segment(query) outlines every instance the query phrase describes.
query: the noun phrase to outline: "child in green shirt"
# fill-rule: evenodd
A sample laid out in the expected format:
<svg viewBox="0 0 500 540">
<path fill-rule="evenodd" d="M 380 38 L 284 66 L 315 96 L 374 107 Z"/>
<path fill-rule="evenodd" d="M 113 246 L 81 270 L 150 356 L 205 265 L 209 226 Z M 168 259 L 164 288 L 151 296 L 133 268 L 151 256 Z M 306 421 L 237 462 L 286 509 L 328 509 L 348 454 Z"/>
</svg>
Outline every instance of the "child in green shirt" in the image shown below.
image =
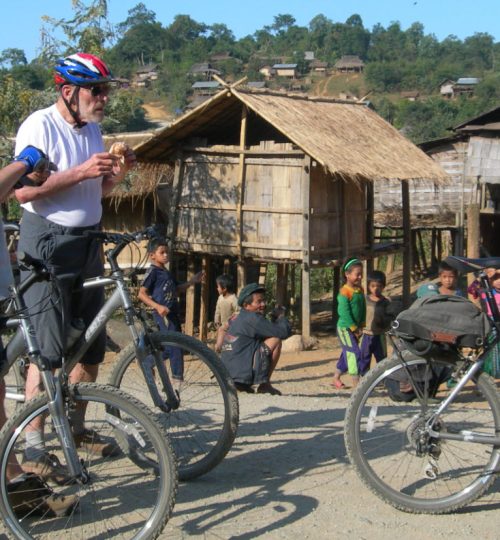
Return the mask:
<svg viewBox="0 0 500 540">
<path fill-rule="evenodd" d="M 359 343 L 366 316 L 366 304 L 364 292 L 361 286 L 363 271 L 362 262 L 356 258 L 351 258 L 342 267 L 345 278 L 345 283 L 337 295 L 338 310 L 337 335 L 342 346 L 342 353 L 336 367 L 332 384 L 335 388 L 340 389 L 346 387 L 340 378 L 343 373 L 348 372 L 352 377 L 354 386 L 358 383 L 360 370 L 358 366 L 361 359 L 361 354 Z"/>
</svg>

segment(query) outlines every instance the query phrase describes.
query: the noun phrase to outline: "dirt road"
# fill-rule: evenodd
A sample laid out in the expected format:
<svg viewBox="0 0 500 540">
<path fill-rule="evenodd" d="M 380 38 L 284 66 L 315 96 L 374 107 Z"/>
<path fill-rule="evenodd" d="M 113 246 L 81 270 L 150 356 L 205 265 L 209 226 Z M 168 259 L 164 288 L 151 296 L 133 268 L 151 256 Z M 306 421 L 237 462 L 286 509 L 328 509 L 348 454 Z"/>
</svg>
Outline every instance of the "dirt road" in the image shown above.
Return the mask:
<svg viewBox="0 0 500 540">
<path fill-rule="evenodd" d="M 219 467 L 199 480 L 181 485 L 173 517 L 161 538 L 178 539 L 199 536 L 209 539 L 250 538 L 288 539 L 321 538 L 367 539 L 371 540 L 445 538 L 468 538 L 495 539 L 499 537 L 498 524 L 500 517 L 500 482 L 483 498 L 465 511 L 448 516 L 422 516 L 403 513 L 381 502 L 365 489 L 348 464 L 343 441 L 343 414 L 349 391 L 333 391 L 328 384 L 337 352 L 321 350 L 285 356 L 275 379 L 276 383 L 287 395 L 280 397 L 240 394 L 240 430 L 233 449 Z"/>
</svg>

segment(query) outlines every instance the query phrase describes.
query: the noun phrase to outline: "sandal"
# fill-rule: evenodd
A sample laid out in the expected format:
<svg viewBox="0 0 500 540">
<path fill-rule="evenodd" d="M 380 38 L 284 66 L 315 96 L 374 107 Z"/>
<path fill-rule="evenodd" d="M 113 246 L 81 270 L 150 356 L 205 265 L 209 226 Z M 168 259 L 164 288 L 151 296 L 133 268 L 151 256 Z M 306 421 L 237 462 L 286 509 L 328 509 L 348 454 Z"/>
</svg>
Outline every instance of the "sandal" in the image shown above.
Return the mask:
<svg viewBox="0 0 500 540">
<path fill-rule="evenodd" d="M 276 395 L 281 396 L 282 395 L 281 391 L 274 387 L 269 383 L 261 383 L 257 389 L 257 393 L 260 394 L 265 394 Z"/>
<path fill-rule="evenodd" d="M 339 379 L 335 379 L 329 384 L 332 386 L 336 388 L 337 389 L 342 389 L 346 388 L 346 385 Z"/>
</svg>

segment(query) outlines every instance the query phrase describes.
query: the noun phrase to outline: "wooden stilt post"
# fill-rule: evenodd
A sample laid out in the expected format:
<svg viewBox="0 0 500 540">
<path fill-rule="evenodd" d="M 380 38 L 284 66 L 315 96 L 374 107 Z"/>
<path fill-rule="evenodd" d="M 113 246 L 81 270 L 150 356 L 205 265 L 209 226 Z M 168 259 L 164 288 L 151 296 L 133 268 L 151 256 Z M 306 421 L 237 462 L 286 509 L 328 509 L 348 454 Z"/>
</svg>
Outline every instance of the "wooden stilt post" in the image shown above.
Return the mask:
<svg viewBox="0 0 500 540">
<path fill-rule="evenodd" d="M 266 281 L 267 267 L 267 263 L 260 263 L 259 270 L 259 277 L 258 284 L 264 286 Z"/>
<path fill-rule="evenodd" d="M 403 241 L 404 245 L 403 258 L 403 285 L 402 298 L 404 307 L 409 306 L 411 297 L 411 278 L 412 260 L 411 237 L 410 195 L 408 181 L 402 181 L 402 199 L 403 221 Z"/>
<path fill-rule="evenodd" d="M 303 225 L 302 267 L 302 322 L 302 335 L 304 339 L 310 338 L 311 332 L 310 293 L 310 178 L 311 160 L 310 156 L 306 155 L 303 160 L 302 175 L 301 181 L 302 185 Z"/>
<path fill-rule="evenodd" d="M 332 314 L 332 321 L 336 330 L 338 318 L 338 305 L 337 296 L 340 289 L 341 283 L 341 267 L 336 265 L 333 269 L 333 291 Z"/>
<path fill-rule="evenodd" d="M 246 172 L 245 157 L 246 139 L 247 117 L 248 112 L 246 106 L 242 103 L 240 131 L 240 148 L 241 152 L 239 155 L 239 198 L 237 208 L 237 216 L 236 233 L 239 256 L 237 272 L 238 282 L 238 292 L 246 283 L 246 268 L 244 260 L 243 239 L 243 206 L 245 198 L 245 186 Z"/>
<path fill-rule="evenodd" d="M 195 287 L 189 287 L 186 292 L 186 305 L 185 328 L 185 333 L 192 336 L 194 332 L 195 308 L 194 310 L 195 302 Z M 195 274 L 195 268 L 194 257 L 192 254 L 188 254 L 187 259 L 187 281 L 191 280 Z"/>
<path fill-rule="evenodd" d="M 206 341 L 208 332 L 209 304 L 210 289 L 212 283 L 211 274 L 210 255 L 204 255 L 202 259 L 202 270 L 205 275 L 205 277 L 201 285 L 201 300 L 200 304 L 199 333 L 199 339 L 202 341 Z"/>
<path fill-rule="evenodd" d="M 467 209 L 467 258 L 478 258 L 480 255 L 480 208 L 479 204 L 470 204 Z M 474 280 L 474 276 L 472 273 L 468 275 L 468 285 Z"/>
</svg>

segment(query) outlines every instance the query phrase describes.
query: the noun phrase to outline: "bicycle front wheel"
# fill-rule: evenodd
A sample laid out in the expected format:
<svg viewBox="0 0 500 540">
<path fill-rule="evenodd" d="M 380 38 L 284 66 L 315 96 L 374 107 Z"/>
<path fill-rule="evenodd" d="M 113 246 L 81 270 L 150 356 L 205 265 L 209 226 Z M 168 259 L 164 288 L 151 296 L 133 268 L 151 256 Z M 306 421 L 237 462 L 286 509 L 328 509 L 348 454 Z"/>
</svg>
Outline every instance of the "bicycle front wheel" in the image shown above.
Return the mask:
<svg viewBox="0 0 500 540">
<path fill-rule="evenodd" d="M 170 516 L 174 505 L 177 486 L 175 457 L 164 428 L 156 423 L 145 406 L 113 387 L 91 384 L 69 386 L 69 407 L 82 404 L 86 406 L 85 425 L 91 436 L 90 442 L 76 450 L 89 477 L 86 483 L 69 477 L 59 485 L 38 483 L 35 488 L 13 491 L 13 483 L 8 484 L 9 464 L 15 460 L 22 464 L 29 424 L 38 418 L 44 418 L 48 414 L 47 397 L 44 393 L 26 403 L 6 424 L 0 433 L 0 512 L 8 533 L 14 538 L 80 538 L 85 540 L 107 538 L 153 539 L 158 537 Z M 50 416 L 45 431 L 45 452 L 64 465 L 64 456 L 58 438 L 50 427 Z M 107 457 L 96 451 L 93 445 L 98 439 L 109 444 Z"/>
<path fill-rule="evenodd" d="M 238 401 L 234 384 L 216 354 L 200 341 L 192 337 L 176 332 L 155 332 L 152 336 L 153 343 L 167 356 L 172 353 L 172 348 L 177 349 L 176 357 L 182 356 L 183 367 L 181 377 L 176 380 L 173 375 L 171 363 L 168 358 L 165 363 L 171 382 L 179 392 L 180 400 L 179 408 L 168 413 L 157 412 L 157 417 L 168 430 L 178 461 L 179 480 L 189 480 L 201 476 L 215 467 L 225 456 L 231 447 L 236 435 L 239 414 Z M 154 405 L 140 367 L 137 362 L 135 349 L 132 343 L 121 352 L 109 382 L 137 398 L 153 409 Z M 166 399 L 157 373 L 155 373 L 155 381 L 162 397 Z"/>
<path fill-rule="evenodd" d="M 445 409 L 434 425 L 434 429 L 443 434 L 465 434 L 461 441 L 429 436 L 426 423 L 438 406 L 451 392 L 448 384 L 440 384 L 437 391 L 433 387 L 438 372 L 450 373 L 455 365 L 416 357 L 407 362 L 413 382 L 409 383 L 408 372 L 397 358 L 386 359 L 365 376 L 353 394 L 346 411 L 345 426 L 345 443 L 350 461 L 363 482 L 379 497 L 399 509 L 410 512 L 436 514 L 452 511 L 462 507 L 479 497 L 492 483 L 500 462 L 499 450 L 493 443 L 483 444 L 467 440 L 467 432 L 494 438 L 500 431 L 500 406 L 495 386 L 491 378 L 482 372 L 474 383 L 469 383 Z M 416 397 L 412 387 L 418 386 L 423 398 Z"/>
</svg>

